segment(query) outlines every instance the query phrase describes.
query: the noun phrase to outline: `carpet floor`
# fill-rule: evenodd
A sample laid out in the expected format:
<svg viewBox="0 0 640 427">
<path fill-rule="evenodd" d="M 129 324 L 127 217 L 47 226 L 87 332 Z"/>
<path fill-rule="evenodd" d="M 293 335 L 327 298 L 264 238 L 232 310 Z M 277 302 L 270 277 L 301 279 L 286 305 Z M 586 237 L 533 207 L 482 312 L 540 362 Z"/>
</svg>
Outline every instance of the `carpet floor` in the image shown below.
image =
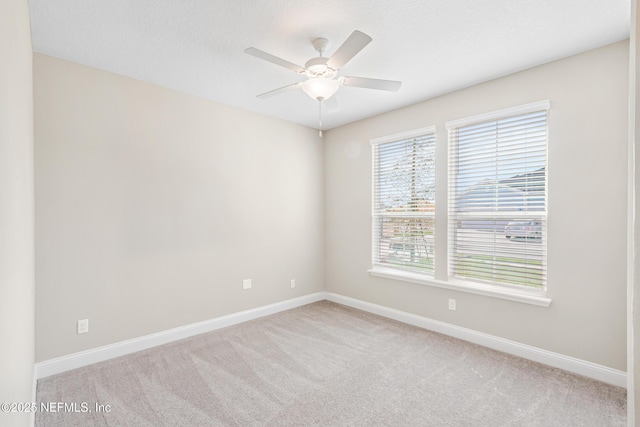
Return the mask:
<svg viewBox="0 0 640 427">
<path fill-rule="evenodd" d="M 626 426 L 626 391 L 622 389 L 446 336 L 327 301 L 323 301 L 248 322 L 42 379 L 37 384 L 37 404 L 57 405 L 58 412 L 39 411 L 36 415 L 36 426 L 460 426 Z"/>
</svg>

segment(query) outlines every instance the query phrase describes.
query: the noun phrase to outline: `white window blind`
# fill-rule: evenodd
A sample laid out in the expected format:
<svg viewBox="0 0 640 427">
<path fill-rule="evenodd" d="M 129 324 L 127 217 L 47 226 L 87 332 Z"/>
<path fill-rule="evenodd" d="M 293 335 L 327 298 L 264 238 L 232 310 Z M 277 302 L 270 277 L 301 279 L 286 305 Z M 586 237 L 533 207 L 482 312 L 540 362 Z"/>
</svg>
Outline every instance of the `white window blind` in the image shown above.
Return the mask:
<svg viewBox="0 0 640 427">
<path fill-rule="evenodd" d="M 373 266 L 433 274 L 435 203 L 435 135 L 433 127 L 405 134 L 373 140 Z"/>
<path fill-rule="evenodd" d="M 547 131 L 548 101 L 481 116 L 447 123 L 449 135 L 449 275 L 451 280 L 544 290 L 546 285 L 547 175 Z"/>
</svg>

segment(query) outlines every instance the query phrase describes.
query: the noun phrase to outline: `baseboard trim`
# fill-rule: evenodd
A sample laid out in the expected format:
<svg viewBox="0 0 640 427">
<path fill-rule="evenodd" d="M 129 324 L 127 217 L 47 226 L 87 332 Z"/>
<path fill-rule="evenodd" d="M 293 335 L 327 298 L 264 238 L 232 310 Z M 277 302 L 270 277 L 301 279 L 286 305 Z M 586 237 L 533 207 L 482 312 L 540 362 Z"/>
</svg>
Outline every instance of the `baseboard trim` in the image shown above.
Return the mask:
<svg viewBox="0 0 640 427">
<path fill-rule="evenodd" d="M 34 394 L 36 380 L 85 366 L 136 352 L 262 317 L 323 300 L 327 300 L 457 338 L 489 348 L 561 369 L 623 388 L 627 388 L 627 373 L 597 364 L 480 332 L 364 301 L 328 292 L 319 292 L 312 294 L 188 325 L 108 345 L 37 363 L 34 367 Z"/>
<path fill-rule="evenodd" d="M 627 376 L 626 372 L 590 362 L 502 338 L 409 313 L 337 294 L 328 292 L 324 294 L 327 300 L 375 314 L 470 342 L 489 348 L 561 369 L 613 385 L 625 388 L 627 387 Z"/>
<path fill-rule="evenodd" d="M 168 330 L 76 353 L 36 363 L 34 377 L 39 379 L 96 363 L 104 361 L 186 338 L 237 324 L 312 303 L 325 300 L 325 292 L 315 293 L 255 308 Z"/>
</svg>

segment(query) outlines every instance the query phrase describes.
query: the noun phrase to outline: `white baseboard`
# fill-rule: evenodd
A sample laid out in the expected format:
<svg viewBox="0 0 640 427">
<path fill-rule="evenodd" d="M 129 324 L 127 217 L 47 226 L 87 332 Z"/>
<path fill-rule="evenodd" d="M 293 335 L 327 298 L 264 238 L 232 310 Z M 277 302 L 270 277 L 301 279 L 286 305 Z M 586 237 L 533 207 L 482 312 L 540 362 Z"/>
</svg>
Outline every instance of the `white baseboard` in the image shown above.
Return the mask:
<svg viewBox="0 0 640 427">
<path fill-rule="evenodd" d="M 493 349 L 574 373 L 620 387 L 627 388 L 627 376 L 626 372 L 590 362 L 513 341 L 435 320 L 394 309 L 333 293 L 325 293 L 325 298 L 331 301 L 436 332 L 457 338 Z"/>
<path fill-rule="evenodd" d="M 40 362 L 35 364 L 35 377 L 39 379 L 89 365 L 175 341 L 215 330 L 294 308 L 325 299 L 325 292 L 319 292 L 287 300 L 196 323 L 104 346 Z"/>
<path fill-rule="evenodd" d="M 326 299 L 331 301 L 436 332 L 457 338 L 503 352 L 581 375 L 620 387 L 627 387 L 627 376 L 625 372 L 572 357 L 552 352 L 495 336 L 375 304 L 329 292 L 319 292 L 308 295 L 232 314 L 105 346 L 41 362 L 35 364 L 34 378 L 38 379 L 136 352 L 189 337 L 240 323 Z"/>
</svg>

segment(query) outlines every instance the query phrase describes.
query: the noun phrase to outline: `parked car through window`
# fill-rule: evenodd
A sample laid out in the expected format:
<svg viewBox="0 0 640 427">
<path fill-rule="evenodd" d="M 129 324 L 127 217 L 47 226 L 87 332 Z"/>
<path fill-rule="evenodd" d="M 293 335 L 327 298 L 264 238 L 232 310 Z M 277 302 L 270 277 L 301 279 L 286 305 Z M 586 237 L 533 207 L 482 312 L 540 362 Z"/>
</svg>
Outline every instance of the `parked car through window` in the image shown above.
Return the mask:
<svg viewBox="0 0 640 427">
<path fill-rule="evenodd" d="M 518 220 L 516 221 L 511 221 L 505 226 L 504 231 L 506 238 L 508 239 L 520 237 L 521 238 L 526 238 L 541 239 L 542 235 L 542 226 L 540 221 Z"/>
</svg>

